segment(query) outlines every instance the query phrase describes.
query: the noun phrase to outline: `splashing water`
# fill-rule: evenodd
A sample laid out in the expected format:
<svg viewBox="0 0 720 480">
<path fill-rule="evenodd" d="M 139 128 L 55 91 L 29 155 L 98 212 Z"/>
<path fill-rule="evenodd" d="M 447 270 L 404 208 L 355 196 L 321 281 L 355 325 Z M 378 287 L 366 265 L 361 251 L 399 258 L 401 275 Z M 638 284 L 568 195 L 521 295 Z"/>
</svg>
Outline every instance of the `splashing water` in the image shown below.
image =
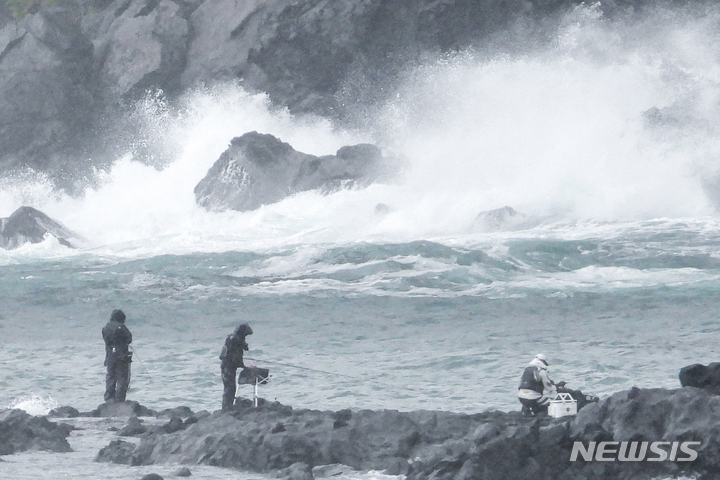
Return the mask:
<svg viewBox="0 0 720 480">
<path fill-rule="evenodd" d="M 52 398 L 49 394 L 45 397 L 32 393 L 30 397 L 22 397 L 14 399 L 8 406 L 9 409 L 18 409 L 23 410 L 29 414 L 35 416 L 47 415 L 51 411 L 56 408 L 60 407 L 60 404 Z"/>
</svg>

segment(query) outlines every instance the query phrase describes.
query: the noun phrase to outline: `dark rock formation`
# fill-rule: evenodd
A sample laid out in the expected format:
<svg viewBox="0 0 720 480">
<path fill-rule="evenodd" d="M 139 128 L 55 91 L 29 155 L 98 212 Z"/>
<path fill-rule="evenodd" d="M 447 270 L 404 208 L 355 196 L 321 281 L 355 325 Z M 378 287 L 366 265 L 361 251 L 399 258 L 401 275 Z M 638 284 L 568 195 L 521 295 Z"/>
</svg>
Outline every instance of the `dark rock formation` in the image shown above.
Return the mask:
<svg viewBox="0 0 720 480">
<path fill-rule="evenodd" d="M 192 473 L 190 469 L 186 467 L 182 467 L 173 472 L 173 476 L 180 477 L 189 477 L 193 474 Z"/>
<path fill-rule="evenodd" d="M 308 464 L 301 462 L 293 464 L 286 468 L 275 472 L 274 478 L 282 478 L 288 480 L 314 480 L 313 472 Z"/>
<path fill-rule="evenodd" d="M 210 211 L 222 211 L 228 209 L 243 211 L 255 209 L 265 204 L 277 202 L 295 193 L 315 189 L 329 191 L 342 187 L 367 185 L 381 174 L 380 168 L 381 152 L 377 147 L 367 144 L 343 147 L 334 155 L 318 157 L 295 151 L 291 146 L 270 135 L 251 132 L 232 140 L 230 147 L 225 151 L 195 188 L 196 202 Z"/>
<path fill-rule="evenodd" d="M 336 119 L 364 121 L 377 105 L 393 95 L 407 67 L 467 48 L 483 49 L 483 45 L 515 51 L 549 40 L 548 30 L 560 23 L 561 14 L 580 4 L 580 0 L 469 1 L 463 0 L 244 0 L 59 0 L 30 2 L 20 18 L 13 18 L 4 2 L 0 10 L 0 171 L 27 166 L 59 175 L 72 175 L 76 165 L 104 136 L 98 125 L 114 128 L 113 138 L 123 130 L 114 114 L 150 89 L 161 89 L 172 99 L 196 85 L 240 80 L 247 89 L 268 93 L 273 105 L 288 107 L 291 112 L 308 112 Z M 608 14 L 639 16 L 647 4 L 679 2 L 650 2 L 646 0 L 602 1 L 601 8 Z M 130 132 L 125 140 L 132 144 L 135 132 Z M 107 144 L 96 148 L 115 148 Z"/>
<path fill-rule="evenodd" d="M 473 223 L 473 228 L 483 231 L 496 231 L 516 226 L 519 224 L 526 218 L 524 214 L 518 212 L 511 207 L 506 206 L 495 210 L 483 211 L 478 214 Z"/>
<path fill-rule="evenodd" d="M 121 464 L 131 464 L 133 452 L 135 448 L 135 445 L 129 442 L 122 440 L 113 440 L 110 444 L 100 450 L 94 460 L 97 462 L 111 462 Z"/>
<path fill-rule="evenodd" d="M 187 418 L 191 417 L 195 415 L 193 411 L 189 407 L 183 406 L 168 409 L 164 409 L 156 413 L 157 418 L 170 418 L 174 417 Z"/>
<path fill-rule="evenodd" d="M 720 394 L 720 362 L 714 362 L 707 366 L 700 364 L 695 364 L 684 367 L 680 370 L 679 377 L 680 382 L 683 387 L 690 386 L 704 389 L 715 394 Z"/>
<path fill-rule="evenodd" d="M 118 435 L 121 436 L 136 436 L 147 432 L 148 428 L 144 425 L 143 425 L 141 420 L 136 417 L 130 417 L 126 426 L 119 430 Z"/>
<path fill-rule="evenodd" d="M 39 170 L 59 172 L 68 159 L 67 154 L 73 151 L 78 138 L 92 127 L 92 113 L 95 108 L 95 78 L 92 72 L 92 42 L 81 32 L 79 8 L 70 5 L 61 7 L 50 6 L 4 25 L 0 31 L 0 166 L 7 168 L 29 165 Z"/>
<path fill-rule="evenodd" d="M 96 409 L 89 412 L 81 413 L 80 416 L 89 417 L 154 417 L 158 414 L 153 410 L 143 406 L 135 401 L 124 401 L 126 402 L 110 403 L 104 403 L 98 406 Z"/>
<path fill-rule="evenodd" d="M 48 413 L 48 417 L 55 418 L 76 418 L 81 415 L 78 410 L 73 407 L 68 406 L 64 406 L 53 409 Z"/>
<path fill-rule="evenodd" d="M 5 410 L 0 413 L 0 456 L 28 450 L 42 450 L 56 452 L 68 452 L 72 451 L 67 439 L 73 427 L 67 424 L 50 422 L 47 418 L 32 416 L 21 410 Z"/>
<path fill-rule="evenodd" d="M 163 479 L 165 478 L 160 475 L 155 473 L 151 473 L 143 476 L 141 480 L 165 480 Z"/>
<path fill-rule="evenodd" d="M 342 464 L 358 470 L 385 470 L 388 474 L 407 475 L 408 479 L 520 479 L 583 478 L 588 480 L 612 478 L 648 480 L 652 478 L 690 475 L 710 479 L 720 470 L 720 397 L 700 389 L 690 387 L 675 390 L 635 388 L 615 394 L 599 403 L 590 403 L 575 416 L 553 419 L 548 417 L 526 418 L 515 412 L 487 412 L 470 415 L 445 412 L 350 411 L 332 412 L 297 410 L 275 403 L 264 402 L 256 409 L 246 400 L 228 414 L 217 412 L 184 430 L 171 434 L 156 433 L 146 437 L 132 450 L 129 444 L 114 442 L 97 455 L 103 460 L 136 465 L 168 463 L 204 464 L 265 472 L 275 472 L 275 476 L 296 475 L 304 479 L 309 469 L 322 465 Z M 689 462 L 690 455 L 678 453 L 673 461 L 651 461 L 657 454 L 646 448 L 642 461 L 633 462 L 585 460 L 582 456 L 570 462 L 574 442 L 582 442 L 584 449 L 603 441 L 614 442 L 668 442 L 659 446 L 670 458 L 672 442 L 698 441 L 692 447 L 698 458 Z M 608 449 L 617 453 L 620 443 L 610 443 Z"/>
<path fill-rule="evenodd" d="M 179 88 L 179 78 L 184 68 L 189 39 L 189 24 L 179 3 L 168 0 L 113 1 L 110 8 L 90 14 L 84 19 L 83 26 L 94 42 L 94 60 L 107 102 L 115 103 L 129 96 L 140 96 L 147 88 L 160 88 L 172 92 Z"/>
<path fill-rule="evenodd" d="M 71 231 L 62 225 L 41 212 L 31 207 L 24 206 L 19 208 L 8 217 L 0 219 L 0 247 L 7 249 L 14 249 L 26 243 L 38 243 L 44 240 L 46 234 L 49 234 L 57 238 L 60 243 L 68 247 L 73 247 L 69 240 L 75 241 L 80 239 L 79 235 Z"/>
</svg>

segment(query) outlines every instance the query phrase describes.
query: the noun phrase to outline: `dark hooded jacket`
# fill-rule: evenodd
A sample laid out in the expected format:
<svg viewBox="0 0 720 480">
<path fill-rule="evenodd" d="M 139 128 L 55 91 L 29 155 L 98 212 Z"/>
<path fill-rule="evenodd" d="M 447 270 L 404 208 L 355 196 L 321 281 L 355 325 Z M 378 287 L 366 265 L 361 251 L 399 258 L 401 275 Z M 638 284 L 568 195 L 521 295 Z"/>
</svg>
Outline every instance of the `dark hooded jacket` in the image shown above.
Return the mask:
<svg viewBox="0 0 720 480">
<path fill-rule="evenodd" d="M 222 365 L 228 367 L 244 367 L 243 358 L 243 351 L 249 350 L 249 347 L 245 340 L 246 336 L 253 333 L 252 329 L 246 324 L 240 324 L 235 330 L 235 331 L 226 338 L 220 357 Z"/>
<path fill-rule="evenodd" d="M 132 343 L 132 334 L 124 323 L 126 317 L 122 310 L 114 310 L 111 315 L 111 319 L 102 330 L 102 334 L 106 347 L 106 357 L 105 364 L 107 365 L 108 361 L 114 361 L 130 357 L 129 350 L 129 344 Z"/>
</svg>

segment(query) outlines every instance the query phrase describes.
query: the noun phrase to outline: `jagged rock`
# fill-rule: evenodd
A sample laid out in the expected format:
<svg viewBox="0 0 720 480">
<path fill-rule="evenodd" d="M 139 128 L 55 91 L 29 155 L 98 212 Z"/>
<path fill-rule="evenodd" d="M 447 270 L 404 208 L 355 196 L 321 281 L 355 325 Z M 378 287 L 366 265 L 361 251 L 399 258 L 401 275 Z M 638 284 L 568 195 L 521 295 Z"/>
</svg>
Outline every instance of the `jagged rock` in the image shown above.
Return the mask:
<svg viewBox="0 0 720 480">
<path fill-rule="evenodd" d="M 409 412 L 360 410 L 349 413 L 299 410 L 268 402 L 255 409 L 242 402 L 232 413 L 217 412 L 180 432 L 165 435 L 159 431 L 142 439 L 133 452 L 119 451 L 118 462 L 144 465 L 176 462 L 219 466 L 288 475 L 293 467 L 303 479 L 310 471 L 316 478 L 327 477 L 340 469 L 381 470 L 393 475 L 405 475 L 408 480 L 437 479 L 488 480 L 554 478 L 597 480 L 611 478 L 647 480 L 681 475 L 711 478 L 720 468 L 720 397 L 697 388 L 687 387 L 675 390 L 635 388 L 617 393 L 598 403 L 590 403 L 576 415 L 555 419 L 549 417 L 525 418 L 517 412 L 487 412 L 471 415 L 442 412 L 419 411 Z M 664 441 L 669 442 L 696 441 L 697 460 L 690 462 L 662 461 L 621 462 L 569 461 L 575 441 L 587 446 L 592 442 Z M 111 455 L 103 455 L 106 460 L 115 461 Z M 285 429 L 275 428 L 280 422 Z M 344 425 L 335 427 L 339 419 Z"/>
<path fill-rule="evenodd" d="M 289 480 L 314 480 L 312 469 L 305 463 L 301 462 L 297 462 L 284 469 L 278 471 L 271 477 L 276 478 L 281 478 Z"/>
<path fill-rule="evenodd" d="M 173 476 L 180 477 L 189 477 L 193 474 L 192 473 L 190 469 L 186 467 L 182 467 L 174 472 L 173 471 Z"/>
<path fill-rule="evenodd" d="M 96 103 L 93 93 L 97 90 L 92 68 L 92 44 L 81 32 L 79 7 L 75 5 L 60 8 L 51 6 L 9 22 L 0 29 L 0 165 L 6 168 L 30 165 L 38 170 L 58 172 L 82 133 L 93 126 L 91 119 Z"/>
<path fill-rule="evenodd" d="M 26 243 L 37 243 L 42 242 L 47 234 L 54 236 L 61 244 L 72 248 L 70 241 L 80 240 L 80 236 L 38 210 L 28 206 L 24 206 L 19 208 L 8 217 L 0 219 L 0 247 L 7 249 L 14 249 Z"/>
<path fill-rule="evenodd" d="M 124 428 L 120 429 L 118 434 L 121 436 L 136 436 L 147 432 L 148 428 L 141 423 L 143 422 L 134 416 L 128 419 L 128 423 Z"/>
<path fill-rule="evenodd" d="M 343 147 L 334 155 L 319 157 L 295 151 L 291 146 L 270 135 L 250 132 L 232 140 L 230 147 L 225 151 L 195 188 L 196 201 L 201 206 L 212 211 L 222 211 L 228 209 L 243 211 L 255 209 L 263 205 L 277 202 L 295 193 L 315 189 L 328 191 L 342 187 L 366 185 L 375 180 L 380 173 L 382 154 L 377 147 L 367 144 Z"/>
<path fill-rule="evenodd" d="M 327 465 L 317 466 L 312 469 L 313 476 L 316 478 L 329 478 L 356 472 L 350 467 L 345 465 L 339 464 L 331 464 Z"/>
<path fill-rule="evenodd" d="M 178 417 L 172 417 L 167 424 L 162 426 L 163 430 L 167 433 L 173 433 L 177 431 L 182 430 L 185 426 L 184 422 Z"/>
<path fill-rule="evenodd" d="M 185 418 L 189 418 L 195 415 L 193 411 L 189 407 L 185 406 L 181 406 L 162 410 L 157 413 L 157 418 L 169 418 L 176 417 Z"/>
<path fill-rule="evenodd" d="M 28 450 L 42 450 L 56 452 L 68 452 L 72 451 L 67 439 L 73 427 L 67 424 L 50 422 L 46 417 L 35 417 L 21 410 L 5 410 L 0 413 L 0 456 Z"/>
<path fill-rule="evenodd" d="M 110 403 L 106 403 L 99 405 L 96 409 L 89 412 L 82 413 L 81 416 L 96 417 L 152 417 L 156 416 L 157 412 L 141 405 L 135 401 L 124 401 L 126 402 Z"/>
<path fill-rule="evenodd" d="M 473 229 L 476 229 L 488 232 L 501 230 L 515 226 L 520 223 L 525 219 L 525 215 L 516 211 L 512 207 L 506 206 L 498 209 L 480 212 L 475 219 L 473 223 Z"/>
<path fill-rule="evenodd" d="M 707 366 L 700 364 L 694 364 L 682 368 L 679 373 L 679 379 L 682 387 L 689 386 L 701 388 L 715 394 L 720 394 L 720 362 L 713 362 Z"/>
<path fill-rule="evenodd" d="M 127 96 L 142 95 L 147 88 L 157 88 L 172 92 L 179 88 L 179 76 L 184 68 L 189 38 L 189 24 L 183 16 L 184 12 L 178 3 L 170 0 L 133 0 L 114 3 L 114 8 L 100 12 L 88 17 L 84 25 L 87 32 L 92 32 L 94 39 L 94 57 L 105 92 L 106 100 L 113 103 Z"/>
<path fill-rule="evenodd" d="M 96 462 L 111 462 L 120 464 L 133 465 L 133 458 L 132 454 L 135 449 L 135 445 L 129 442 L 122 440 L 113 440 L 110 444 L 102 448 L 96 456 L 94 460 Z"/>
<path fill-rule="evenodd" d="M 48 414 L 49 417 L 58 418 L 75 418 L 80 416 L 80 412 L 73 407 L 67 406 L 63 406 L 51 410 Z"/>
</svg>

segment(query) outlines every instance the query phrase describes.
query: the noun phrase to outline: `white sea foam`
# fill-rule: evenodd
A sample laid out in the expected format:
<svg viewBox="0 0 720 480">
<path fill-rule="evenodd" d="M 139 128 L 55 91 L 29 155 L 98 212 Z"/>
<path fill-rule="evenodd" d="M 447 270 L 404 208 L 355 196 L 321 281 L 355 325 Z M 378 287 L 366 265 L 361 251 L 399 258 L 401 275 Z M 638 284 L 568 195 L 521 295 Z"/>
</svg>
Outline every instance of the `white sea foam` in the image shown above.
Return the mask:
<svg viewBox="0 0 720 480">
<path fill-rule="evenodd" d="M 22 397 L 14 399 L 8 406 L 9 409 L 18 409 L 23 410 L 29 414 L 35 416 L 47 415 L 53 409 L 60 407 L 60 404 L 52 398 L 49 394 L 45 397 L 36 394 L 32 394 L 28 397 Z"/>
<path fill-rule="evenodd" d="M 0 215 L 6 215 L 22 204 L 30 203 L 88 238 L 92 255 L 127 258 L 164 254 L 234 250 L 266 251 L 298 244 L 339 245 L 361 241 L 383 243 L 442 238 L 450 242 L 473 241 L 472 222 L 480 211 L 510 205 L 565 235 L 583 237 L 604 227 L 610 234 L 619 222 L 635 223 L 657 218 L 706 218 L 714 213 L 718 168 L 714 160 L 720 153 L 720 113 L 716 103 L 720 72 L 718 32 L 712 11 L 704 18 L 659 15 L 634 24 L 605 20 L 596 7 L 579 7 L 563 24 L 549 45 L 526 47 L 520 54 L 466 53 L 417 69 L 365 133 L 337 130 L 328 121 L 270 109 L 266 96 L 249 94 L 234 84 L 189 93 L 171 113 L 153 97 L 143 105 L 149 135 L 176 155 L 162 170 L 134 161 L 130 155 L 120 158 L 99 185 L 78 199 L 52 193 L 46 179 L 5 179 L 0 190 Z M 318 155 L 334 153 L 341 145 L 374 140 L 405 163 L 401 175 L 391 183 L 324 195 L 307 191 L 251 212 L 209 213 L 196 205 L 192 190 L 233 138 L 251 130 L 274 134 L 298 150 Z M 668 120 L 653 127 L 644 113 L 656 106 Z M 375 214 L 375 206 L 381 202 L 391 207 L 387 213 Z"/>
</svg>

